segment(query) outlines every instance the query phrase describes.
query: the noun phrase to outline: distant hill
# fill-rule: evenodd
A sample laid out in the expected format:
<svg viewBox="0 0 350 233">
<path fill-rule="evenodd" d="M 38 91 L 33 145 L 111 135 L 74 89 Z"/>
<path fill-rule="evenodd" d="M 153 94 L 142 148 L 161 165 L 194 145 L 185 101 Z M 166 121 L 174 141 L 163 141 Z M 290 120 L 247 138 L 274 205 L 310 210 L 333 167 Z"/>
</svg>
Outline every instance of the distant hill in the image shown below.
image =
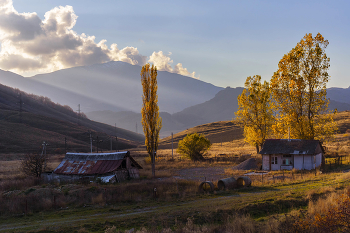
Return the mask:
<svg viewBox="0 0 350 233">
<path fill-rule="evenodd" d="M 105 149 L 110 148 L 110 136 L 113 136 L 114 148 L 116 148 L 115 135 L 118 135 L 118 149 L 135 147 L 145 140 L 143 135 L 132 132 L 101 123 L 92 121 L 76 113 L 68 106 L 63 106 L 52 102 L 49 98 L 30 94 L 0 84 L 0 126 L 1 130 L 0 139 L 0 148 L 2 152 L 24 152 L 30 150 L 34 150 L 39 147 L 43 141 L 50 143 L 52 148 L 64 148 L 64 138 L 67 137 L 68 148 L 78 151 L 84 151 L 89 150 L 90 146 L 89 134 L 88 131 L 92 131 L 93 139 L 99 136 L 99 140 L 103 140 L 100 146 Z"/>
<path fill-rule="evenodd" d="M 163 125 L 161 132 L 162 137 L 170 135 L 172 132 L 176 133 L 189 128 L 199 125 L 212 122 L 230 120 L 234 118 L 234 114 L 238 107 L 237 96 L 241 94 L 243 88 L 232 88 L 228 87 L 217 93 L 215 97 L 203 103 L 189 107 L 177 113 L 171 114 L 164 112 L 160 112 L 160 117 L 162 117 Z M 127 129 L 132 131 L 136 131 L 136 123 L 138 126 L 138 132 L 142 132 L 141 118 L 141 114 L 130 111 L 115 112 L 113 111 L 95 111 L 86 113 L 87 117 L 96 121 L 103 122 L 112 125 L 116 124 L 119 127 Z"/>
<path fill-rule="evenodd" d="M 195 126 L 213 122 L 233 120 L 235 117 L 235 113 L 238 109 L 237 97 L 242 93 L 243 89 L 242 87 L 233 88 L 227 87 L 216 94 L 215 97 L 203 103 L 189 107 L 179 112 L 172 114 L 161 112 L 160 115 L 163 121 L 163 126 L 161 132 L 161 137 L 168 137 L 172 132 L 176 133 Z M 141 122 L 141 114 L 130 111 L 117 112 L 109 111 L 97 111 L 85 113 L 89 118 L 94 120 L 112 125 L 116 124 L 119 127 L 134 131 L 136 130 L 136 124 L 140 126 L 138 129 L 140 133 L 142 131 Z M 330 100 L 329 109 L 333 110 L 336 109 L 340 111 L 350 110 L 350 104 L 338 102 L 334 100 Z"/>
<path fill-rule="evenodd" d="M 236 120 L 232 120 L 230 121 L 222 121 L 205 124 L 196 126 L 177 133 L 173 135 L 174 148 L 177 148 L 178 141 L 183 139 L 187 134 L 194 133 L 198 133 L 203 134 L 213 143 L 229 142 L 235 140 L 240 140 L 244 139 L 243 134 L 243 128 L 238 124 Z M 344 134 L 342 137 L 349 137 L 350 133 L 350 111 L 343 111 L 338 113 L 334 116 L 334 120 L 338 126 L 338 134 Z M 171 136 L 169 136 L 160 140 L 159 149 L 171 149 Z"/>
<path fill-rule="evenodd" d="M 346 88 L 330 87 L 332 88 L 327 88 L 327 97 L 332 100 L 342 103 L 350 104 L 350 87 Z M 348 110 L 350 110 L 349 108 Z"/>
<path fill-rule="evenodd" d="M 174 148 L 177 148 L 178 141 L 183 139 L 187 134 L 194 133 L 198 133 L 203 134 L 213 143 L 227 142 L 235 140 L 243 139 L 243 128 L 239 125 L 238 125 L 236 121 L 218 121 L 220 122 L 215 122 L 201 125 L 191 128 L 185 130 L 180 132 L 173 135 Z M 171 136 L 161 139 L 158 147 L 161 149 L 171 149 Z"/>
<path fill-rule="evenodd" d="M 82 106 L 84 112 L 88 112 L 100 110 L 125 111 L 129 111 L 140 112 L 142 105 L 142 88 L 140 74 L 141 70 L 140 66 L 118 61 L 114 61 L 106 63 L 87 66 L 77 67 L 56 71 L 52 73 L 37 75 L 29 79 L 50 85 L 72 93 L 92 99 L 95 101 L 109 105 L 114 107 L 102 109 L 99 105 Z M 157 81 L 158 83 L 158 94 L 160 111 L 172 113 L 180 111 L 187 107 L 201 103 L 214 97 L 216 93 L 223 89 L 206 82 L 177 74 L 164 71 L 158 71 Z M 75 107 L 79 102 L 72 103 Z"/>
</svg>

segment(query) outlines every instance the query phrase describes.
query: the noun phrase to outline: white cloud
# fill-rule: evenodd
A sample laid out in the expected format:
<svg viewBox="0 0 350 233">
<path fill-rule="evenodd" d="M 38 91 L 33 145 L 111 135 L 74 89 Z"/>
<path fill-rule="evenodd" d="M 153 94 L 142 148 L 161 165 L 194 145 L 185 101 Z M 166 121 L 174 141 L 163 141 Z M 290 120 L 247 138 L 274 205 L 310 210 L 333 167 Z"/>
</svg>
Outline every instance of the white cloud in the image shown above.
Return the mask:
<svg viewBox="0 0 350 233">
<path fill-rule="evenodd" d="M 173 62 L 170 57 L 171 53 L 170 52 L 168 56 L 166 55 L 164 55 L 162 51 L 158 51 L 160 52 L 153 52 L 148 61 L 148 62 L 152 63 L 156 66 L 158 70 L 171 72 L 174 73 L 180 74 L 186 76 L 193 77 L 191 78 L 199 79 L 199 75 L 198 77 L 195 77 L 195 72 L 190 73 L 187 69 L 188 68 L 183 68 L 182 64 L 180 63 L 178 63 L 173 69 L 171 65 Z"/>
<path fill-rule="evenodd" d="M 116 44 L 112 44 L 109 49 L 106 43 L 106 39 L 96 43 L 94 36 L 90 36 L 83 34 L 79 34 L 73 30 L 78 18 L 74 11 L 72 6 L 62 6 L 56 7 L 45 13 L 44 20 L 41 20 L 36 13 L 18 13 L 13 6 L 12 0 L 0 0 L 0 69 L 10 70 L 19 74 L 51 72 L 60 69 L 78 66 L 89 65 L 111 61 L 121 61 L 136 65 L 144 65 L 147 61 L 147 56 L 142 56 L 136 47 L 126 47 L 120 50 Z M 155 64 L 159 70 L 163 70 L 188 76 L 195 78 L 195 72 L 191 73 L 179 63 L 174 68 L 170 67 L 173 62 L 170 58 L 171 52 L 167 57 L 161 50 L 157 53 L 155 52 L 150 56 L 149 61 Z"/>
<path fill-rule="evenodd" d="M 45 13 L 44 20 L 41 20 L 36 13 L 18 13 L 13 7 L 12 0 L 0 0 L 0 41 L 1 45 L 0 56 L 0 68 L 13 71 L 19 73 L 26 73 L 30 71 L 45 72 L 50 72 L 55 70 L 77 66 L 101 63 L 113 60 L 122 61 L 132 64 L 144 65 L 148 57 L 140 55 L 136 47 L 127 47 L 119 50 L 115 44 L 108 48 L 104 39 L 96 44 L 94 36 L 80 35 L 73 30 L 78 18 L 74 11 L 72 6 L 64 6 L 57 7 Z"/>
</svg>

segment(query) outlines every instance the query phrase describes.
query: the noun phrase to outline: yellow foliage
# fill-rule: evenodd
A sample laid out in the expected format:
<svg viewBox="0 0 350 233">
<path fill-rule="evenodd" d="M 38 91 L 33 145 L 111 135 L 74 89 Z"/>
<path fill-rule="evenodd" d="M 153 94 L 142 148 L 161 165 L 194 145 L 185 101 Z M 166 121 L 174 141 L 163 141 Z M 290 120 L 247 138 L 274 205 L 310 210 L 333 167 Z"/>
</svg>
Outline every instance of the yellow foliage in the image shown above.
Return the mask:
<svg viewBox="0 0 350 233">
<path fill-rule="evenodd" d="M 145 144 L 147 148 L 147 151 L 151 157 L 153 152 L 157 151 L 159 139 L 159 133 L 162 126 L 162 120 L 159 116 L 159 111 L 157 91 L 158 88 L 157 83 L 157 69 L 153 64 L 151 68 L 149 63 L 142 67 L 141 74 L 141 80 L 143 88 L 143 96 L 142 94 L 143 106 L 141 111 L 142 117 L 142 124 L 145 137 Z"/>
<path fill-rule="evenodd" d="M 278 138 L 287 138 L 289 131 L 291 138 L 302 139 L 314 139 L 325 140 L 333 135 L 337 127 L 333 119 L 333 115 L 328 109 L 328 105 L 329 101 L 326 97 L 326 85 L 329 79 L 328 70 L 329 66 L 329 59 L 325 53 L 325 49 L 329 42 L 319 33 L 313 38 L 311 33 L 305 35 L 303 39 L 287 54 L 285 54 L 278 64 L 278 69 L 274 74 L 271 80 L 272 95 L 276 106 L 276 121 L 273 127 L 274 133 Z"/>
<path fill-rule="evenodd" d="M 245 88 L 240 96 L 238 96 L 238 103 L 239 107 L 236 113 L 237 119 L 244 127 L 244 133 L 245 141 L 252 145 L 257 147 L 257 151 L 264 142 L 266 138 L 270 133 L 273 120 L 272 104 L 270 100 L 270 88 L 269 83 L 265 81 L 262 85 L 261 82 L 261 76 L 257 75 L 252 77 L 247 77 L 245 84 Z"/>
</svg>

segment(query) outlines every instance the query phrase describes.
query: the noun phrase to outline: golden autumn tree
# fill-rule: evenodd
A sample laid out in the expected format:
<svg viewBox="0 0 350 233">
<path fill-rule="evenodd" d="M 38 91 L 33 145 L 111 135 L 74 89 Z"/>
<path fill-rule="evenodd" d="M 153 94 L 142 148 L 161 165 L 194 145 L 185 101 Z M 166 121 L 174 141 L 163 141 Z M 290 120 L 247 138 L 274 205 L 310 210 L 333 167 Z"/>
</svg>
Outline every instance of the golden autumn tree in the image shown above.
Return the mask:
<svg viewBox="0 0 350 233">
<path fill-rule="evenodd" d="M 143 96 L 142 94 L 143 105 L 141 110 L 142 118 L 142 124 L 145 137 L 145 144 L 148 152 L 151 158 L 152 164 L 152 176 L 155 177 L 155 152 L 157 151 L 159 139 L 159 133 L 162 126 L 162 120 L 159 116 L 159 111 L 157 91 L 158 87 L 157 82 L 157 68 L 153 65 L 147 64 L 142 67 L 141 74 L 141 81 L 143 88 Z"/>
<path fill-rule="evenodd" d="M 285 54 L 278 64 L 278 69 L 274 74 L 271 80 L 272 97 L 276 106 L 277 121 L 273 128 L 277 137 L 288 137 L 289 133 L 291 138 L 302 139 L 318 139 L 323 140 L 332 135 L 336 129 L 332 114 L 328 109 L 328 105 L 329 101 L 326 97 L 326 85 L 329 79 L 328 69 L 330 60 L 326 55 L 325 50 L 329 43 L 319 32 L 314 38 L 311 33 L 305 35 L 299 43 L 287 54 Z"/>
<path fill-rule="evenodd" d="M 272 104 L 270 100 L 270 87 L 268 82 L 261 83 L 261 76 L 257 75 L 252 77 L 247 77 L 245 84 L 242 94 L 238 96 L 238 111 L 235 113 L 238 121 L 243 125 L 244 129 L 244 133 L 245 141 L 252 145 L 256 147 L 258 153 L 260 148 L 271 131 L 271 126 L 273 121 L 273 117 Z"/>
</svg>

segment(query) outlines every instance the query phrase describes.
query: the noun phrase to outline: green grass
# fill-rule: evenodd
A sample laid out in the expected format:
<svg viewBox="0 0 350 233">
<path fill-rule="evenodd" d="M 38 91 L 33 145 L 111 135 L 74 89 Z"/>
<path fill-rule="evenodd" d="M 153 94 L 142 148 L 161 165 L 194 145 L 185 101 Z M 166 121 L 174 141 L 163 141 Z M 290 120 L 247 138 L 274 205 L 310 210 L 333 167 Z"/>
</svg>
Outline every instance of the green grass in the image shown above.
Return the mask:
<svg viewBox="0 0 350 233">
<path fill-rule="evenodd" d="M 185 224 L 190 215 L 193 219 L 194 224 L 202 225 L 205 224 L 222 224 L 227 217 L 236 214 L 234 213 L 248 214 L 257 221 L 263 221 L 272 216 L 288 213 L 294 209 L 306 209 L 310 199 L 316 199 L 325 195 L 330 191 L 324 187 L 331 187 L 335 190 L 339 190 L 349 186 L 350 182 L 349 177 L 340 173 L 324 174 L 302 181 L 254 186 L 250 188 L 216 192 L 212 194 L 206 194 L 177 198 L 175 197 L 170 200 L 161 199 L 155 200 L 151 198 L 140 201 L 122 202 L 112 205 L 105 206 L 71 207 L 54 211 L 47 211 L 31 214 L 26 216 L 22 215 L 0 218 L 0 228 L 4 228 L 4 225 L 10 226 L 25 227 L 16 229 L 19 231 L 26 231 L 38 229 L 37 227 L 48 230 L 61 231 L 73 231 L 83 227 L 87 230 L 93 232 L 103 232 L 105 228 L 113 225 L 122 230 L 134 228 L 138 229 L 142 227 L 151 228 L 155 226 L 159 228 L 166 227 L 175 227 L 175 220 L 179 224 Z"/>
</svg>

